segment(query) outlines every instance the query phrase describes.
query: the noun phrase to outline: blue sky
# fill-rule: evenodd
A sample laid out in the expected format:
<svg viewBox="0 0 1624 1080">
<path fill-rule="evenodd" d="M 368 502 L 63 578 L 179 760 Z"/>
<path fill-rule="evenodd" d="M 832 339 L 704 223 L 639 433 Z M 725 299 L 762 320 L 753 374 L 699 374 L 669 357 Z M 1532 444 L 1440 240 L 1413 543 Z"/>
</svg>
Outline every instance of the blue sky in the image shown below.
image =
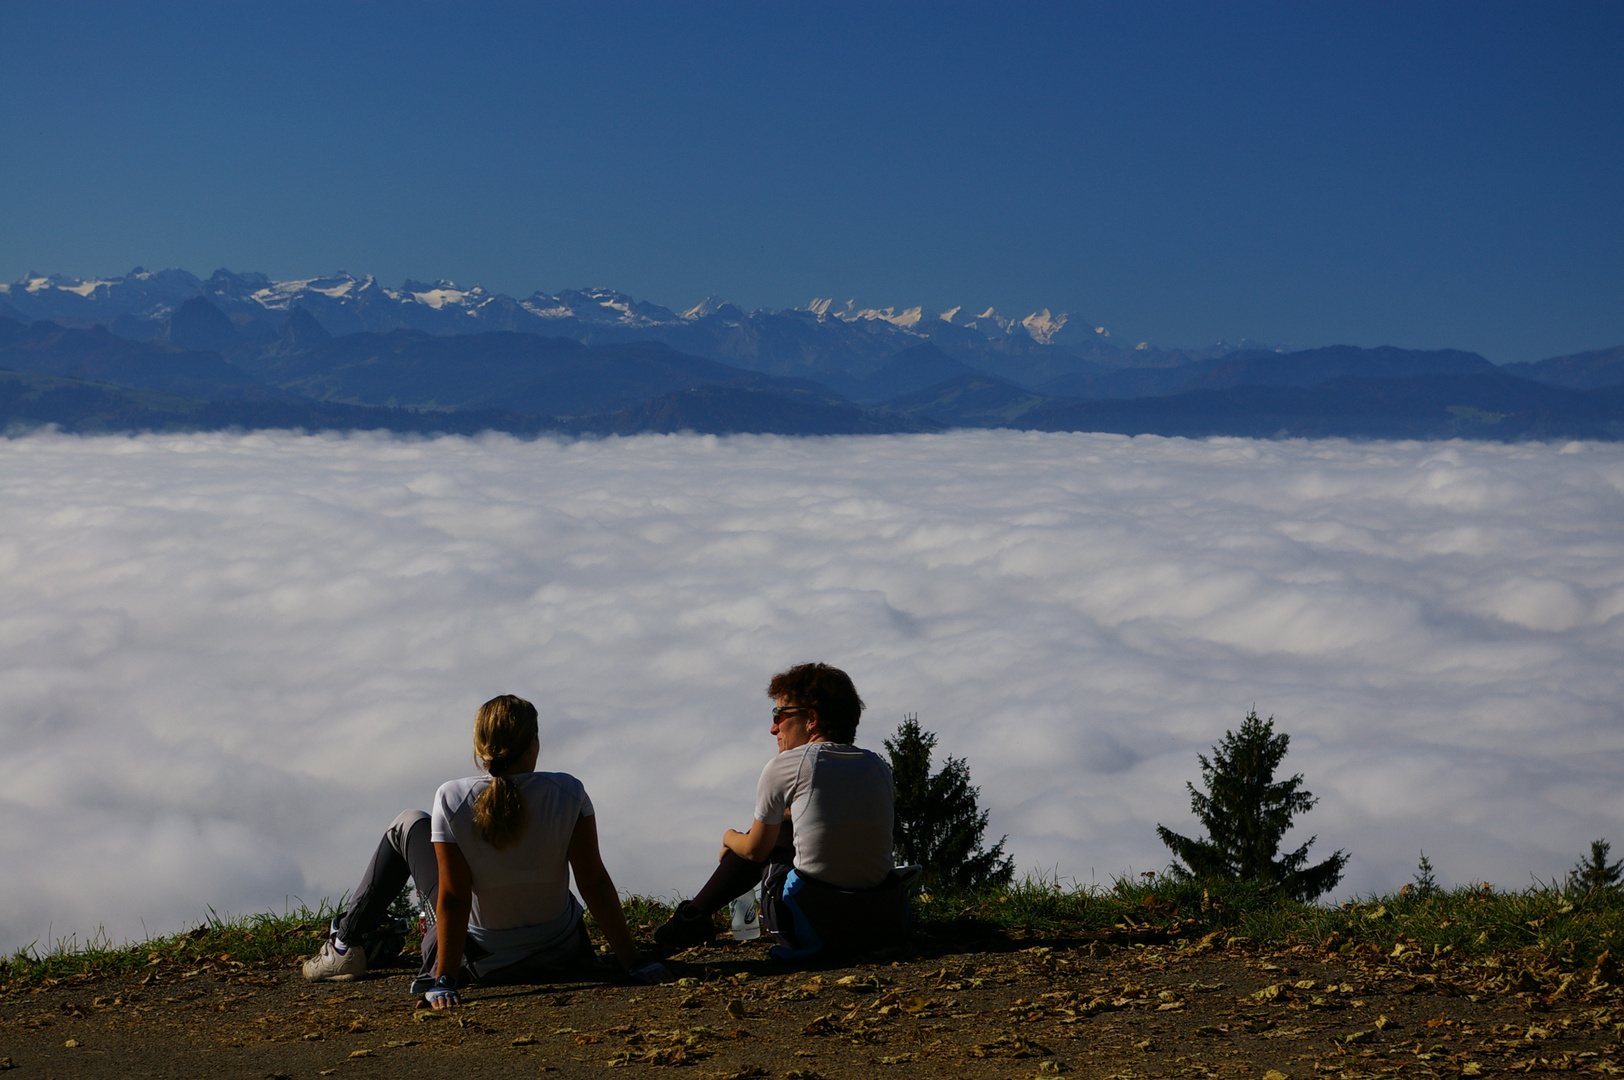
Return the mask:
<svg viewBox="0 0 1624 1080">
<path fill-rule="evenodd" d="M 442 276 L 511 293 L 605 284 L 674 307 L 718 293 L 746 306 L 788 306 L 822 294 L 879 304 L 1066 310 L 1127 340 L 1182 346 L 1227 339 L 1473 349 L 1501 362 L 1624 343 L 1624 4 L 1351 4 L 914 5 L 690 4 L 412 6 L 191 4 L 9 5 L 0 14 L 0 153 L 0 274 L 115 275 L 137 264 L 307 277 L 343 268 L 385 281 Z"/>
</svg>

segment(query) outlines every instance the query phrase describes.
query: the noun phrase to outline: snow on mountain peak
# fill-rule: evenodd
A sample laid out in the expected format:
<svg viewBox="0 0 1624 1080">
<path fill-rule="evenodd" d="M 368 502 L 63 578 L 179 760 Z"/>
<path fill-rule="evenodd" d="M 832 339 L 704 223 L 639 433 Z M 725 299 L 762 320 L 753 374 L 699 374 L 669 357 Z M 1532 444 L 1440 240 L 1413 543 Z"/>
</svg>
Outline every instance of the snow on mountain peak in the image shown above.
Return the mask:
<svg viewBox="0 0 1624 1080">
<path fill-rule="evenodd" d="M 1020 322 L 1034 341 L 1042 344 L 1051 344 L 1055 335 L 1065 326 L 1068 317 L 1064 312 L 1057 316 L 1052 315 L 1049 309 L 1045 308 L 1038 312 L 1029 315 Z"/>
<path fill-rule="evenodd" d="M 682 320 L 691 321 L 707 317 L 716 313 L 728 305 L 726 300 L 718 296 L 712 295 L 707 297 L 701 303 L 680 313 Z"/>
<path fill-rule="evenodd" d="M 893 306 L 882 309 L 864 309 L 849 317 L 849 321 L 863 320 L 887 322 L 902 329 L 911 329 L 921 321 L 923 308 L 917 306 L 898 312 Z"/>
<path fill-rule="evenodd" d="M 285 310 L 299 295 L 307 293 L 317 293 L 332 299 L 341 299 L 350 295 L 357 285 L 364 288 L 374 283 L 370 274 L 362 283 L 343 270 L 327 277 L 272 282 L 252 292 L 249 298 L 264 307 L 274 310 Z"/>
<path fill-rule="evenodd" d="M 300 305 L 335 333 L 408 327 L 433 333 L 464 333 L 484 327 L 516 329 L 566 321 L 637 331 L 691 323 L 717 316 L 731 322 L 770 317 L 776 313 L 763 308 L 749 315 L 715 295 L 680 313 L 607 288 L 565 289 L 554 295 L 538 291 L 522 300 L 441 279 L 431 283 L 406 279 L 398 289 L 382 288 L 373 276 L 358 277 L 340 269 L 329 276 L 276 281 L 261 273 L 218 270 L 205 282 L 180 269 L 151 271 L 138 267 L 114 279 L 80 279 L 31 272 L 13 284 L 0 284 L 0 295 L 29 317 L 63 321 L 65 325 L 107 324 L 124 319 L 125 333 L 149 332 L 188 299 L 200 295 L 244 325 L 275 326 L 293 308 Z M 1070 317 L 1045 308 L 1019 319 L 1005 317 L 990 306 L 976 316 L 959 304 L 930 317 L 922 306 L 858 307 L 855 299 L 815 298 L 793 311 L 823 321 L 862 325 L 871 333 L 893 333 L 917 340 L 933 337 L 942 323 L 997 341 L 1015 335 L 1041 345 L 1052 345 Z M 1096 336 L 1110 337 L 1104 327 L 1095 327 Z"/>
<path fill-rule="evenodd" d="M 1007 335 L 1016 324 L 1014 320 L 1001 316 L 994 308 L 989 306 L 985 311 L 969 320 L 964 325 L 968 328 L 976 329 L 990 338 L 999 335 Z"/>
<path fill-rule="evenodd" d="M 401 302 L 417 302 L 438 311 L 446 306 L 459 307 L 474 307 L 485 301 L 485 290 L 477 285 L 467 290 L 459 289 L 452 281 L 441 279 L 432 284 L 408 280 L 404 282 L 399 292 L 385 291 L 386 295 Z"/>
<path fill-rule="evenodd" d="M 25 294 L 37 294 L 48 291 L 71 293 L 84 298 L 91 298 L 100 290 L 105 290 L 116 284 L 116 280 L 98 279 L 81 280 L 53 274 L 47 276 L 30 273 L 15 284 L 21 286 Z M 13 289 L 13 285 L 0 285 L 0 291 L 10 294 Z"/>
</svg>

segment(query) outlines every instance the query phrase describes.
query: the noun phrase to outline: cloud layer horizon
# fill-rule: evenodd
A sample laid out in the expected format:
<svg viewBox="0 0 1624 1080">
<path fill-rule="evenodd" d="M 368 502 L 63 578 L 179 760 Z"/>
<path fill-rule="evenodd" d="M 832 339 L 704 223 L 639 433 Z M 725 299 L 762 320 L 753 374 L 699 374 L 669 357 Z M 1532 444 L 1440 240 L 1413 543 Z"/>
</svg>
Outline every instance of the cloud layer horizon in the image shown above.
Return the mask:
<svg viewBox="0 0 1624 1080">
<path fill-rule="evenodd" d="M 876 750 L 906 712 L 940 736 L 939 752 L 967 758 L 995 839 L 1006 832 L 1019 869 L 1085 885 L 1168 864 L 1153 826 L 1195 831 L 1184 782 L 1199 779 L 1196 759 L 1254 706 L 1293 738 L 1286 764 L 1320 800 L 1291 838 L 1353 853 L 1339 896 L 1402 885 L 1424 848 L 1445 880 L 1516 887 L 1563 873 L 1596 836 L 1623 842 L 1624 447 L 1593 444 L 1358 443 L 966 432 L 930 436 L 822 438 L 659 436 L 575 442 L 260 433 L 91 438 L 44 435 L 1 441 L 0 752 L 0 952 L 102 929 L 115 940 L 175 931 L 213 911 L 242 914 L 347 891 L 397 810 L 426 804 L 440 781 L 472 773 L 469 728 L 478 703 L 505 691 L 533 699 L 542 713 L 543 766 L 580 775 L 596 803 L 607 865 L 621 889 L 670 897 L 698 890 L 725 827 L 747 824 L 756 776 L 772 751 L 763 686 L 775 669 L 816 658 L 847 668 L 869 704 L 857 741 Z"/>
</svg>

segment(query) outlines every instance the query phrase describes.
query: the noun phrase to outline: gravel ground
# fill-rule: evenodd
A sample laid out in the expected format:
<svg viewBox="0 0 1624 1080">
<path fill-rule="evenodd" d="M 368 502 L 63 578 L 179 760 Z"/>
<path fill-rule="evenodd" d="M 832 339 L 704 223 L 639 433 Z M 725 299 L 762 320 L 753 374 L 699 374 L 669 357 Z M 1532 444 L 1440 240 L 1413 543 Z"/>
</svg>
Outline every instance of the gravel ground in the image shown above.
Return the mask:
<svg viewBox="0 0 1624 1080">
<path fill-rule="evenodd" d="M 1485 1076 L 1514 1070 L 1621 1074 L 1624 995 L 1603 977 L 1614 970 L 1537 970 L 1491 959 L 1466 962 L 1303 949 L 1280 952 L 1207 940 L 1121 947 L 1082 941 L 1001 942 L 994 951 L 956 952 L 951 942 L 901 960 L 818 970 L 790 970 L 765 959 L 765 944 L 726 942 L 681 953 L 670 962 L 680 981 L 655 987 L 586 983 L 472 989 L 459 1010 L 438 1013 L 415 1008 L 404 969 L 345 984 L 306 985 L 295 970 L 254 970 L 230 965 L 0 990 L 0 1070 L 7 1078 L 354 1077 L 463 1074 L 485 1077 L 600 1076 L 607 1070 L 679 1069 L 693 1078 L 1027 1078 L 1061 1074 L 1095 1077 L 1339 1077 Z"/>
</svg>

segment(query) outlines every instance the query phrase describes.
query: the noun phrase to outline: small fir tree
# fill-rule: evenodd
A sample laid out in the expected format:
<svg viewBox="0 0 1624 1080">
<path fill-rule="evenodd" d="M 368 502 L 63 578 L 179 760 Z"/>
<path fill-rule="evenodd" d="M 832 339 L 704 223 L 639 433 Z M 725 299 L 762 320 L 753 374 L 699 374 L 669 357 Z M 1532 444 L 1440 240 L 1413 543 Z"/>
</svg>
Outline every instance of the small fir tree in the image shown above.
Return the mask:
<svg viewBox="0 0 1624 1080">
<path fill-rule="evenodd" d="M 1301 901 L 1310 901 L 1337 885 L 1348 857 L 1340 849 L 1323 862 L 1308 867 L 1307 851 L 1317 838 L 1313 837 L 1294 851 L 1279 857 L 1279 846 L 1294 817 L 1309 810 L 1316 802 L 1310 792 L 1301 789 L 1302 775 L 1275 782 L 1274 775 L 1288 749 L 1289 735 L 1273 733 L 1273 717 L 1261 721 L 1253 708 L 1237 732 L 1226 731 L 1224 739 L 1213 750 L 1213 759 L 1198 754 L 1205 794 L 1187 782 L 1192 810 L 1209 833 L 1207 839 L 1190 839 L 1159 825 L 1156 832 L 1178 860 L 1171 869 L 1179 876 L 1255 882 Z"/>
<path fill-rule="evenodd" d="M 894 848 L 897 863 L 923 865 L 922 886 L 972 889 L 1009 883 L 1015 873 L 1012 858 L 1002 854 L 1007 835 L 989 849 L 982 848 L 989 813 L 978 810 L 979 789 L 971 784 L 968 766 L 963 759 L 949 757 L 939 772 L 931 773 L 931 757 L 938 737 L 920 728 L 915 715 L 907 715 L 893 737 L 884 741 L 891 763 L 895 791 Z"/>
<path fill-rule="evenodd" d="M 422 913 L 419 908 L 413 887 L 414 883 L 410 879 L 403 886 L 391 902 L 387 910 L 387 918 L 405 920 L 410 924 L 415 922 Z"/>
<path fill-rule="evenodd" d="M 1434 872 L 1435 868 L 1422 849 L 1413 881 L 1414 892 L 1417 899 L 1424 899 L 1436 895 L 1440 890 Z"/>
<path fill-rule="evenodd" d="M 1589 855 L 1578 862 L 1568 876 L 1569 887 L 1578 890 L 1607 889 L 1619 886 L 1624 877 L 1624 859 L 1609 865 L 1610 843 L 1603 838 L 1592 842 Z"/>
</svg>

